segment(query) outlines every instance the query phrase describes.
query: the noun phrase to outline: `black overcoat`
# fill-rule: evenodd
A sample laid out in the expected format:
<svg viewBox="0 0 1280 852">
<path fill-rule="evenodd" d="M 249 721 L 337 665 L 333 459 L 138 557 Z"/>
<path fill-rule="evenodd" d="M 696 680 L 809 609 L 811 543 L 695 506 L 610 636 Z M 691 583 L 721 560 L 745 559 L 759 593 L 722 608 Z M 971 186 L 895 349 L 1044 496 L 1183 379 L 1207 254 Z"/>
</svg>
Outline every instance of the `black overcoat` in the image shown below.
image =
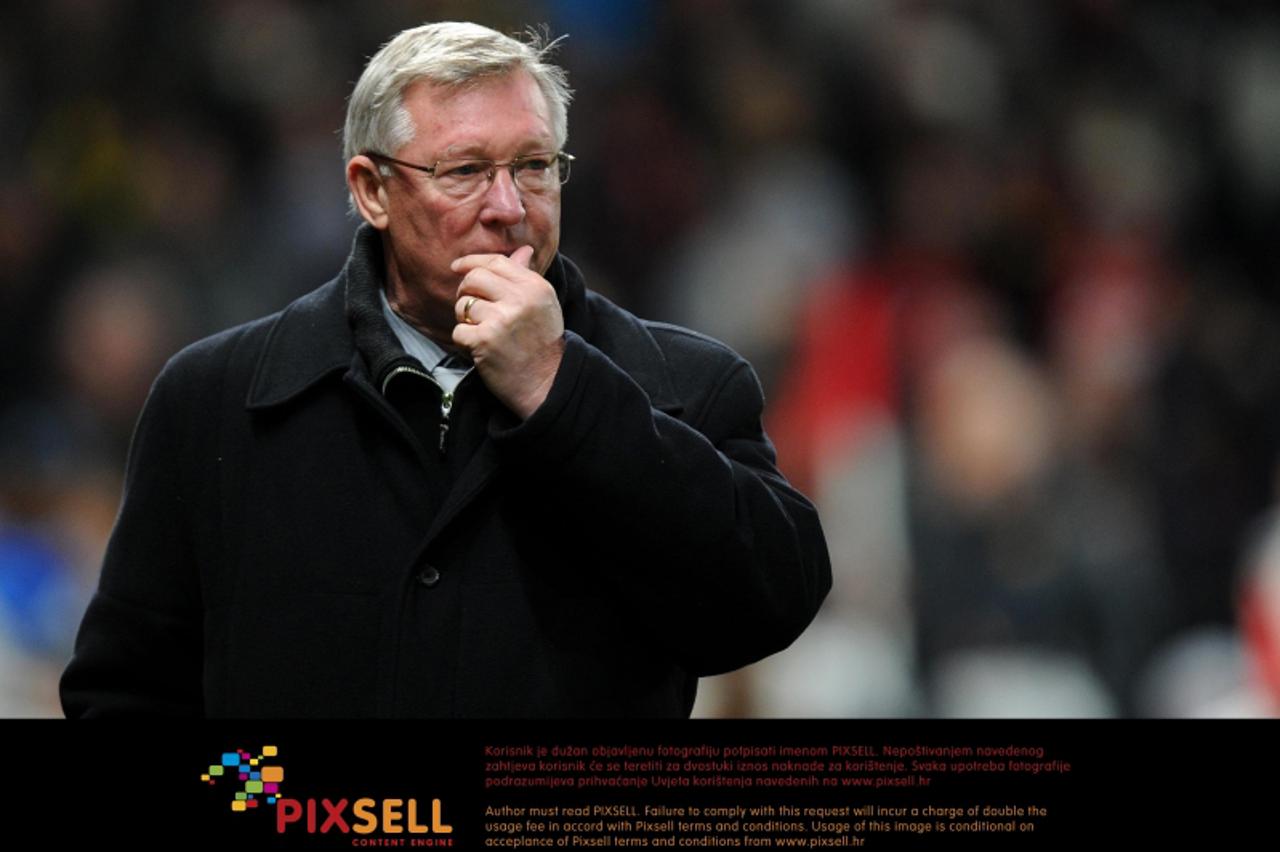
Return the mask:
<svg viewBox="0 0 1280 852">
<path fill-rule="evenodd" d="M 773 448 L 761 427 L 762 393 L 751 366 L 724 345 L 686 329 L 641 320 L 585 288 L 576 266 L 557 255 L 548 274 L 560 297 L 567 331 L 564 359 L 546 402 L 522 424 L 506 412 L 488 419 L 475 451 L 444 498 L 432 500 L 423 444 L 371 381 L 347 318 L 348 278 L 377 241 L 362 234 L 342 275 L 277 313 L 193 344 L 170 360 L 153 386 L 133 437 L 122 504 L 100 579 L 61 686 L 68 716 L 145 712 L 229 716 L 683 716 L 691 710 L 698 676 L 731 670 L 787 647 L 811 620 L 830 585 L 829 561 L 815 509 L 777 472 Z"/>
</svg>

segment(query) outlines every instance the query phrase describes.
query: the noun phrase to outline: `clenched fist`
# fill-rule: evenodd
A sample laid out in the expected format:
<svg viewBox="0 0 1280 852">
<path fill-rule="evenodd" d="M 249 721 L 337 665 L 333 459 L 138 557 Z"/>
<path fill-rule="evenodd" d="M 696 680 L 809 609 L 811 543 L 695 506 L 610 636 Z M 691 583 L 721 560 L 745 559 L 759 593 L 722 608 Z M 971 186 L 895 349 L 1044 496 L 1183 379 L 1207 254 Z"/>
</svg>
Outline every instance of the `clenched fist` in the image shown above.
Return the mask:
<svg viewBox="0 0 1280 852">
<path fill-rule="evenodd" d="M 458 322 L 452 333 L 453 342 L 468 350 L 487 388 L 520 419 L 527 419 L 546 398 L 561 363 L 564 347 L 564 324 L 560 305 L 552 285 L 528 266 L 535 250 L 530 246 L 522 246 L 508 257 L 501 254 L 477 254 L 464 256 L 452 262 L 452 271 L 465 275 L 458 288 L 455 314 Z"/>
</svg>

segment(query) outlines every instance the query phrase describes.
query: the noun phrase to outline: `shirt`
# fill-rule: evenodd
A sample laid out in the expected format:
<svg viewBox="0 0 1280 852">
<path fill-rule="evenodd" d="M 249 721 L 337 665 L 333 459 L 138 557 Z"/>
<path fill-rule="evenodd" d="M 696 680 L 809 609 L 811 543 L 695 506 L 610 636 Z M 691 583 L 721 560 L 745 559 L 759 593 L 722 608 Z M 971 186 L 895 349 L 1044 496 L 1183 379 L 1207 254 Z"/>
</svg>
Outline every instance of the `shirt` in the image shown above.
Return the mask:
<svg viewBox="0 0 1280 852">
<path fill-rule="evenodd" d="M 406 353 L 418 359 L 445 393 L 452 394 L 462 380 L 473 368 L 473 363 L 463 354 L 449 352 L 398 315 L 391 306 L 383 290 L 378 290 L 383 313 L 396 337 Z"/>
</svg>

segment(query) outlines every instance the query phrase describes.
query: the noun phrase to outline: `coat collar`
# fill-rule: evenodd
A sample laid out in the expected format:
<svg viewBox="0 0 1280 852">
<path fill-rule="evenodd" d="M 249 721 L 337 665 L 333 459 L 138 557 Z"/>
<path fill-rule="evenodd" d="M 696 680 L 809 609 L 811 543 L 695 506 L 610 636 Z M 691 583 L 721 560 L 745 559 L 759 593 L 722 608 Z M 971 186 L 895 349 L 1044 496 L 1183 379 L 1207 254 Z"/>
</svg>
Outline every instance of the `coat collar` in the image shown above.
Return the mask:
<svg viewBox="0 0 1280 852">
<path fill-rule="evenodd" d="M 378 233 L 365 223 L 357 229 L 349 258 L 337 278 L 293 302 L 274 318 L 245 403 L 253 411 L 286 404 L 339 371 L 355 371 L 368 380 L 371 365 L 358 355 L 351 289 L 383 285 L 382 247 Z M 547 274 L 561 302 L 566 328 L 599 347 L 646 391 L 653 405 L 664 411 L 677 411 L 681 406 L 672 388 L 664 354 L 644 323 L 601 297 L 587 292 L 582 274 L 570 260 L 557 253 Z M 378 313 L 374 321 L 387 325 Z M 362 339 L 359 351 L 368 351 Z"/>
<path fill-rule="evenodd" d="M 288 403 L 330 375 L 351 366 L 355 351 L 353 338 L 345 316 L 345 283 L 343 274 L 292 303 L 274 319 L 245 402 L 250 410 L 264 409 Z"/>
</svg>

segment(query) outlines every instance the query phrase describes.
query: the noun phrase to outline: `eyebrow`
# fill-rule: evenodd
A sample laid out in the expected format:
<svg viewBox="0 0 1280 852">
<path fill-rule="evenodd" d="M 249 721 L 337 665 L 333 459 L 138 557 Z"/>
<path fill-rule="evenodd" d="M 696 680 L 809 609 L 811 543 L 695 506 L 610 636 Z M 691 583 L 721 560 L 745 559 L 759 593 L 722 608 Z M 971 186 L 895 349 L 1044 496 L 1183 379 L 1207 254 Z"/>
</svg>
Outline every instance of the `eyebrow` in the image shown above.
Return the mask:
<svg viewBox="0 0 1280 852">
<path fill-rule="evenodd" d="M 469 143 L 462 145 L 452 146 L 440 154 L 440 159 L 478 159 L 495 160 L 500 159 L 489 154 L 484 146 L 478 143 Z M 547 138 L 542 140 L 527 141 L 516 147 L 515 157 L 522 157 L 532 153 L 550 153 L 556 150 L 553 139 Z"/>
</svg>

